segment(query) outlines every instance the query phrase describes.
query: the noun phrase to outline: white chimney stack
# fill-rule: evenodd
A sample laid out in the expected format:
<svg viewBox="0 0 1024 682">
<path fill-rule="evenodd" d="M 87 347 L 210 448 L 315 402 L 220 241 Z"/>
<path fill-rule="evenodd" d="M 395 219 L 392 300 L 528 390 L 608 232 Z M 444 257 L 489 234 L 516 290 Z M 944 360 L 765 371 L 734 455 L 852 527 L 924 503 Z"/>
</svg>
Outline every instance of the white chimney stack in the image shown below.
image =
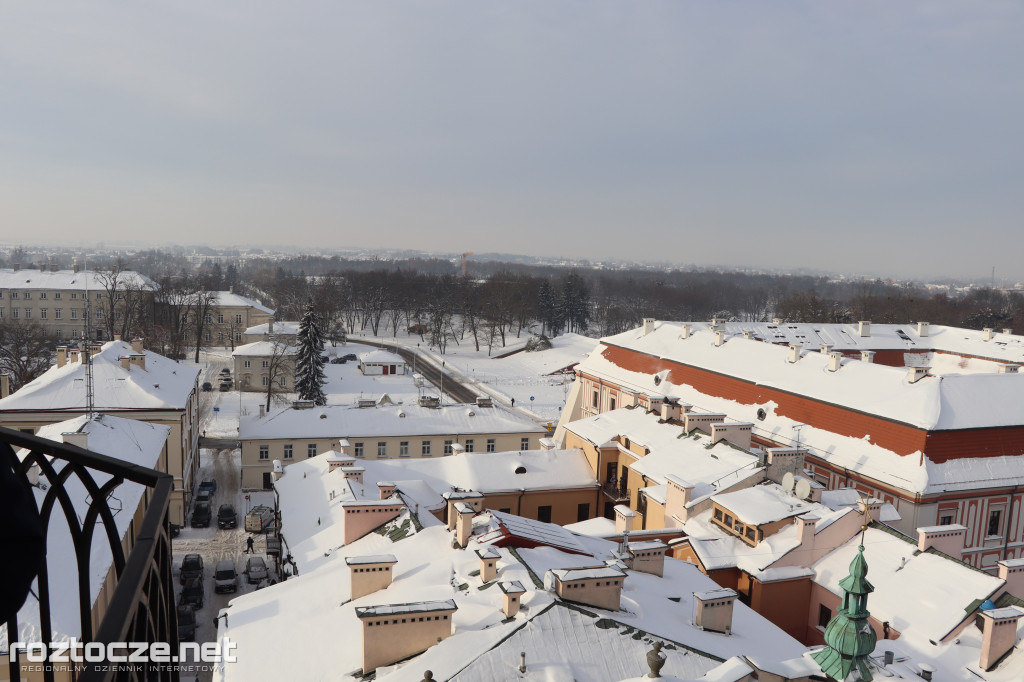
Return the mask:
<svg viewBox="0 0 1024 682">
<path fill-rule="evenodd" d="M 994 328 L 983 328 L 983 341 L 991 341 L 994 337 Z"/>
<path fill-rule="evenodd" d="M 908 367 L 907 377 L 908 383 L 915 383 L 926 376 L 931 368 L 929 367 Z"/>
<path fill-rule="evenodd" d="M 743 333 L 743 337 L 748 340 L 754 340 L 755 338 L 755 334 L 753 330 L 745 330 L 741 333 Z"/>
<path fill-rule="evenodd" d="M 1017 374 L 1019 370 L 1020 366 L 1015 364 L 1002 364 L 998 366 L 998 373 L 1009 374 Z"/>
<path fill-rule="evenodd" d="M 859 336 L 864 337 L 870 337 L 870 321 L 858 321 L 858 330 Z"/>
<path fill-rule="evenodd" d="M 688 324 L 683 324 L 681 328 L 680 339 L 686 339 L 690 338 L 692 325 Z"/>
<path fill-rule="evenodd" d="M 917 332 L 919 337 L 928 337 L 930 330 L 930 326 L 929 322 L 917 322 Z"/>
<path fill-rule="evenodd" d="M 875 355 L 875 351 L 863 350 L 861 353 L 861 361 L 869 363 L 873 363 L 873 359 Z"/>
<path fill-rule="evenodd" d="M 655 325 L 655 318 L 643 318 L 643 332 L 644 337 L 654 331 Z"/>
<path fill-rule="evenodd" d="M 828 370 L 831 372 L 835 372 L 840 369 L 843 356 L 842 352 L 833 351 L 828 353 Z"/>
<path fill-rule="evenodd" d="M 714 346 L 719 347 L 723 345 L 725 341 L 725 332 L 721 330 L 715 330 L 715 337 Z"/>
<path fill-rule="evenodd" d="M 820 348 L 820 352 L 825 355 L 829 354 L 832 350 L 833 346 L 829 344 L 821 344 Z"/>
<path fill-rule="evenodd" d="M 801 347 L 797 345 L 790 345 L 789 348 L 788 363 L 796 363 L 800 357 L 801 351 Z"/>
</svg>

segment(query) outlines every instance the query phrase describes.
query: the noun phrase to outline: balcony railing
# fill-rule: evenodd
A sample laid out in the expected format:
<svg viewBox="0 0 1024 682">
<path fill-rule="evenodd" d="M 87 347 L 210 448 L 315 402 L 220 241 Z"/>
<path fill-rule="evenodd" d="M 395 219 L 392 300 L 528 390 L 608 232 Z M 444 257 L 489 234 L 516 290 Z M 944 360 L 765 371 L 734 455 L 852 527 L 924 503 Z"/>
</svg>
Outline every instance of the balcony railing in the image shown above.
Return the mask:
<svg viewBox="0 0 1024 682">
<path fill-rule="evenodd" d="M 621 487 L 620 485 L 605 481 L 602 485 L 601 489 L 605 496 L 614 501 L 620 501 L 629 500 L 631 496 L 631 491 L 627 488 Z"/>
<path fill-rule="evenodd" d="M 27 521 L 24 528 L 0 528 L 1 590 L 13 593 L 20 575 L 22 587 L 27 577 L 35 577 L 31 594 L 38 601 L 38 639 L 51 651 L 53 632 L 52 608 L 67 605 L 51 602 L 50 575 L 61 575 L 50 568 L 70 564 L 76 570 L 80 633 L 71 633 L 81 642 L 167 642 L 173 652 L 178 645 L 171 567 L 171 544 L 168 525 L 168 507 L 174 479 L 166 474 L 77 447 L 0 427 L 0 490 L 16 508 L 6 510 Z M 145 486 L 148 505 L 126 558 L 108 499 L 125 480 Z M 90 567 L 94 534 L 98 532 L 106 539 L 117 580 L 97 630 L 93 633 L 92 594 Z M 80 666 L 78 682 L 153 680 L 177 682 L 179 675 L 172 665 L 150 670 L 144 665 L 111 665 L 107 662 L 60 664 Z M 0 619 L 7 627 L 6 642 L 0 641 L 0 651 L 10 655 L 9 672 L 11 680 L 20 680 L 25 653 L 12 650 L 11 643 L 19 640 L 18 612 L 23 610 L 27 595 L 17 594 L 18 604 L 9 599 L 0 600 L 5 610 Z M 54 510 L 63 515 L 72 540 L 67 547 L 47 547 L 46 536 Z M 87 491 L 88 509 L 76 509 L 66 487 L 74 479 Z M 48 682 L 55 679 L 54 665 L 44 665 L 42 676 Z M 97 472 L 111 476 L 101 487 L 93 477 Z M 36 531 L 44 534 L 41 544 L 30 537 L 37 518 Z M 23 458 L 15 454 L 23 448 L 29 451 Z"/>
</svg>

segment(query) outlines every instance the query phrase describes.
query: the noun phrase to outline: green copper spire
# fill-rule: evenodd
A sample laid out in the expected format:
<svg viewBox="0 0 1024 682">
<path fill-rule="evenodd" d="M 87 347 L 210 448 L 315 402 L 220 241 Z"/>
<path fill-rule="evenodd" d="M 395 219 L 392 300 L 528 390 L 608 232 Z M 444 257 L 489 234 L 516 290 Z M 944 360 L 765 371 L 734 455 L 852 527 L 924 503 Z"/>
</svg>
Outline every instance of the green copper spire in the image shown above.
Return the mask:
<svg viewBox="0 0 1024 682">
<path fill-rule="evenodd" d="M 823 672 L 832 679 L 840 682 L 869 681 L 873 679 L 867 667 L 868 655 L 875 649 L 876 635 L 868 622 L 867 595 L 875 590 L 866 578 L 868 567 L 863 555 L 864 545 L 859 545 L 857 553 L 850 565 L 850 574 L 839 583 L 844 591 L 843 604 L 827 626 L 824 636 L 826 647 L 811 656 L 821 667 Z"/>
</svg>

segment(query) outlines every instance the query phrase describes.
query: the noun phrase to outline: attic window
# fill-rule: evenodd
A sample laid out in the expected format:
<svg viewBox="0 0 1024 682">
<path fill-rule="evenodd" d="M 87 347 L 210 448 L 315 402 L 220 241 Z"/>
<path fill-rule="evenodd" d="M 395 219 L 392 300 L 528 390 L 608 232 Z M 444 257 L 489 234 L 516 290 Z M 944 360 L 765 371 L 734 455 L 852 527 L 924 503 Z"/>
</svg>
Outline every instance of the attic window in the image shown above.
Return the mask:
<svg viewBox="0 0 1024 682">
<path fill-rule="evenodd" d="M 327 415 L 322 413 L 322 414 L 319 415 L 320 420 L 321 419 L 326 419 L 327 417 Z"/>
<path fill-rule="evenodd" d="M 518 466 L 515 470 L 514 474 L 525 474 L 527 470 L 525 466 Z"/>
<path fill-rule="evenodd" d="M 763 421 L 765 420 L 767 415 L 766 411 L 762 408 L 759 408 L 756 414 L 757 415 L 757 419 Z"/>
<path fill-rule="evenodd" d="M 660 375 L 655 375 L 654 378 L 654 383 L 657 387 L 662 381 L 662 379 Z"/>
</svg>

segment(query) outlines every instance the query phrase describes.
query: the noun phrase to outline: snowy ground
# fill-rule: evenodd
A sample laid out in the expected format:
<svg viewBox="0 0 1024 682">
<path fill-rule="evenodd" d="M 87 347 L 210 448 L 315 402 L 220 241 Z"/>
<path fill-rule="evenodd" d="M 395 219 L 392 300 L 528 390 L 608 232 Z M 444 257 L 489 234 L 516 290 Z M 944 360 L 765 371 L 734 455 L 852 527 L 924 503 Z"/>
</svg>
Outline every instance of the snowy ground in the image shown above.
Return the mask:
<svg viewBox="0 0 1024 682">
<path fill-rule="evenodd" d="M 536 352 L 517 352 L 506 357 L 493 357 L 522 349 L 529 337 L 525 330 L 521 338 L 509 337 L 504 348 L 495 347 L 489 351 L 482 343 L 480 352 L 476 350 L 472 338 L 468 336 L 458 344 L 450 342 L 443 357 L 421 340 L 418 335 L 400 334 L 396 337 L 362 337 L 385 343 L 401 345 L 427 355 L 437 366 L 445 362 L 445 369 L 453 372 L 467 384 L 475 386 L 507 405 L 515 399 L 515 407 L 522 409 L 541 421 L 557 421 L 565 404 L 574 377 L 571 373 L 567 376 L 552 373 L 579 362 L 595 349 L 599 341 L 595 339 L 575 334 L 565 334 L 552 339 L 552 349 Z M 355 334 L 352 339 L 356 341 L 361 337 Z"/>
<path fill-rule="evenodd" d="M 246 539 L 249 534 L 244 531 L 244 516 L 248 508 L 260 504 L 274 507 L 274 497 L 272 491 L 258 491 L 243 494 L 240 488 L 240 450 L 205 450 L 201 452 L 200 481 L 205 478 L 215 478 L 219 486 L 213 496 L 211 507 L 215 516 L 220 504 L 233 504 L 238 515 L 239 528 L 218 530 L 215 517 L 209 528 L 182 528 L 179 537 L 172 539 L 172 574 L 174 579 L 175 601 L 179 598 L 179 577 L 181 562 L 186 554 L 197 553 L 204 558 L 204 606 L 196 612 L 197 627 L 196 642 L 212 641 L 217 637 L 213 620 L 235 596 L 253 591 L 256 586 L 248 584 L 244 575 Z M 217 562 L 224 559 L 232 560 L 240 574 L 238 592 L 218 594 L 213 591 L 213 573 Z M 265 555 L 265 535 L 254 535 L 256 555 L 263 557 L 275 577 L 273 562 Z M 197 679 L 209 680 L 212 673 L 200 671 Z M 182 679 L 192 679 L 191 673 L 183 672 Z"/>
</svg>

